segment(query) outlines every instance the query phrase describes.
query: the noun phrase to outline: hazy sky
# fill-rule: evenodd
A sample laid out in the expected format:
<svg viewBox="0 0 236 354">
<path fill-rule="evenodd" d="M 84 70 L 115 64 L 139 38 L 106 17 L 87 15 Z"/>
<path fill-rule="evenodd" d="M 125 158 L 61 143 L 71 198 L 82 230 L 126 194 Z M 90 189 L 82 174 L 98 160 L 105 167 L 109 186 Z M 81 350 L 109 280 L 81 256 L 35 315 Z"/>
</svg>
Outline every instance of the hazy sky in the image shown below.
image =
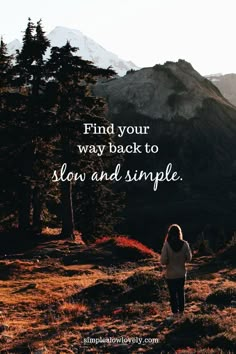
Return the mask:
<svg viewBox="0 0 236 354">
<path fill-rule="evenodd" d="M 29 16 L 35 21 L 42 18 L 46 31 L 50 31 L 56 26 L 64 26 L 78 29 L 99 43 L 105 48 L 117 54 L 124 59 L 131 60 L 140 67 L 149 66 L 169 60 L 175 61 L 180 58 L 191 62 L 194 67 L 202 74 L 236 72 L 236 0 L 93 0 L 42 0 L 38 1 L 26 0 L 10 0 L 1 2 L 0 21 L 0 32 L 7 42 L 21 37 Z"/>
</svg>

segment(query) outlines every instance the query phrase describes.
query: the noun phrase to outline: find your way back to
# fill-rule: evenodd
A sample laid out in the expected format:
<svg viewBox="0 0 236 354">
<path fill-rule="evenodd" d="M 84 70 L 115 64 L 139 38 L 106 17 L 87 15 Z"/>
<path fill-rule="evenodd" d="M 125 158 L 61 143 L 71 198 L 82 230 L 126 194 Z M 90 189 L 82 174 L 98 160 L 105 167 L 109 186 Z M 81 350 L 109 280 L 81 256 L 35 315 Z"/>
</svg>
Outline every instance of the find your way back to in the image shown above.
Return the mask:
<svg viewBox="0 0 236 354">
<path fill-rule="evenodd" d="M 169 162 L 162 171 L 149 171 L 127 170 L 124 175 L 120 175 L 121 169 L 121 165 L 117 164 L 114 171 L 111 173 L 104 171 L 96 171 L 90 177 L 92 181 L 100 181 L 104 180 L 109 181 L 114 181 L 118 182 L 123 179 L 126 183 L 133 182 L 137 182 L 142 180 L 146 181 L 150 180 L 153 184 L 153 190 L 156 191 L 160 182 L 173 182 L 182 181 L 182 179 L 179 175 L 178 172 L 173 169 L 173 165 Z M 95 154 L 100 157 L 104 154 L 106 147 L 112 155 L 116 153 L 121 154 L 142 154 L 140 153 L 154 154 L 158 153 L 159 149 L 157 145 L 152 145 L 148 143 L 140 145 L 133 141 L 130 145 L 115 144 L 110 142 L 106 145 L 77 145 L 80 154 Z M 118 126 L 116 131 L 113 123 L 107 126 L 101 126 L 91 123 L 84 123 L 84 134 L 102 134 L 117 135 L 120 139 L 125 134 L 147 135 L 149 130 L 149 126 Z M 82 183 L 86 178 L 86 173 L 73 172 L 67 170 L 67 165 L 65 162 L 59 171 L 54 170 L 52 178 L 52 182 L 78 181 L 79 179 Z"/>
<path fill-rule="evenodd" d="M 135 141 L 130 144 L 125 146 L 120 144 L 121 145 L 116 145 L 110 142 L 109 141 L 108 145 L 77 145 L 80 154 L 85 153 L 95 154 L 100 157 L 104 154 L 106 147 L 107 147 L 109 153 L 128 154 L 155 153 L 159 152 L 158 151 L 158 145 L 149 145 L 147 142 L 144 146 L 137 144 Z M 147 135 L 150 128 L 149 126 L 116 126 L 117 131 L 116 131 L 113 123 L 108 126 L 98 126 L 97 124 L 89 123 L 84 123 L 84 135 L 93 134 L 102 135 L 104 134 L 115 135 L 117 132 L 117 136 L 120 138 L 124 136 L 124 134 L 133 135 L 133 134 L 138 135 Z"/>
</svg>

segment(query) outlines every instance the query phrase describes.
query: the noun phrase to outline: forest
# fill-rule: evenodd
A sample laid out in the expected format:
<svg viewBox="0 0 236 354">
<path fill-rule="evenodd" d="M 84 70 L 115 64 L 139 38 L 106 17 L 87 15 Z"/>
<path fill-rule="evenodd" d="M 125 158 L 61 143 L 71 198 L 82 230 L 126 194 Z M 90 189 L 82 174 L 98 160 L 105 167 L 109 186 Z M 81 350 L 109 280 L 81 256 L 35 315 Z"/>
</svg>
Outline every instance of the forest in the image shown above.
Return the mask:
<svg viewBox="0 0 236 354">
<path fill-rule="evenodd" d="M 84 124 L 109 129 L 110 124 L 105 116 L 106 106 L 104 99 L 92 95 L 90 87 L 97 81 L 117 75 L 111 68 L 103 69 L 96 67 L 93 63 L 83 59 L 77 55 L 78 48 L 72 47 L 68 41 L 63 47 L 50 47 L 50 43 L 45 34 L 41 20 L 35 24 L 29 19 L 23 37 L 22 50 L 18 50 L 15 57 L 8 55 L 6 45 L 1 37 L 0 56 L 0 94 L 1 98 L 0 117 L 0 134 L 1 138 L 0 159 L 1 163 L 0 172 L 2 176 L 0 210 L 1 226 L 4 230 L 14 228 L 24 237 L 39 235 L 44 227 L 61 227 L 60 238 L 74 238 L 74 229 L 79 230 L 85 242 L 90 241 L 102 234 L 111 235 L 120 218 L 119 213 L 122 206 L 123 194 L 114 192 L 112 182 L 94 182 L 88 179 L 83 183 L 74 183 L 70 180 L 54 184 L 52 176 L 65 165 L 70 172 L 73 168 L 81 174 L 91 175 L 94 171 L 111 170 L 120 158 L 117 154 L 93 154 L 80 153 L 77 146 L 113 143 L 113 135 L 101 135 L 84 134 Z M 46 50 L 50 50 L 49 59 L 45 59 Z"/>
</svg>

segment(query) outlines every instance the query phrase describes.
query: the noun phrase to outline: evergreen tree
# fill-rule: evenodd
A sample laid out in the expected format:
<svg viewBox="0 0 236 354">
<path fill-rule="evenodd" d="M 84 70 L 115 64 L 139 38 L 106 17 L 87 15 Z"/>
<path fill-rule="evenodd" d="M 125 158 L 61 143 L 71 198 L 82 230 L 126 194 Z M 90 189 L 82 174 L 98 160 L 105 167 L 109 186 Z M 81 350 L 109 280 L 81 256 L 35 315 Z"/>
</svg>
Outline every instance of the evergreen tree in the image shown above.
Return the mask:
<svg viewBox="0 0 236 354">
<path fill-rule="evenodd" d="M 24 209 L 25 205 L 21 205 L 20 195 L 23 195 L 25 190 L 25 184 L 20 172 L 21 170 L 21 162 L 20 160 L 21 152 L 25 147 L 25 140 L 27 140 L 27 134 L 25 130 L 25 116 L 24 107 L 26 107 L 28 102 L 28 97 L 22 95 L 16 92 L 12 92 L 9 90 L 1 93 L 0 124 L 0 138 L 1 142 L 0 149 L 0 162 L 1 184 L 1 196 L 3 199 L 1 211 L 1 217 L 6 220 L 12 220 L 12 217 L 15 212 L 15 208 L 16 204 L 19 212 L 20 224 L 27 222 L 23 218 L 23 213 L 22 208 Z M 22 161 L 22 165 L 27 162 Z"/>
<path fill-rule="evenodd" d="M 8 55 L 7 52 L 7 46 L 4 42 L 2 37 L 1 36 L 0 47 L 0 90 L 3 91 L 3 89 L 9 87 L 11 75 L 10 74 L 10 70 L 12 66 L 12 56 Z"/>
<path fill-rule="evenodd" d="M 46 84 L 45 77 L 45 68 L 43 56 L 50 44 L 43 31 L 41 21 L 38 22 L 36 27 L 32 22 L 30 18 L 24 34 L 22 51 L 18 52 L 16 59 L 17 63 L 14 67 L 14 85 L 24 89 L 22 96 L 27 96 L 27 105 L 24 106 L 25 111 L 23 116 L 19 117 L 18 124 L 24 124 L 27 128 L 27 134 L 19 156 L 20 160 L 23 161 L 19 169 L 19 182 L 20 188 L 18 189 L 19 207 L 19 227 L 22 231 L 29 230 L 31 225 L 30 219 L 31 209 L 31 202 L 33 202 L 33 227 L 40 230 L 42 205 L 39 184 L 40 168 L 37 168 L 39 152 L 43 145 L 42 138 L 44 133 L 42 126 L 47 118 L 47 113 L 44 109 L 43 105 L 45 95 L 43 90 Z M 23 117 L 24 121 L 20 121 Z M 42 89 L 40 93 L 40 86 Z"/>
<path fill-rule="evenodd" d="M 45 85 L 44 76 L 44 62 L 43 57 L 47 50 L 50 46 L 50 41 L 48 40 L 42 27 L 42 20 L 38 21 L 36 27 L 33 23 L 30 18 L 29 18 L 27 27 L 24 34 L 23 39 L 23 45 L 21 51 L 18 50 L 16 58 L 17 64 L 15 67 L 15 71 L 16 77 L 15 84 L 19 86 L 24 86 L 29 85 L 33 95 L 38 95 L 39 91 L 39 85 Z"/>
<path fill-rule="evenodd" d="M 43 64 L 43 57 L 45 54 L 50 45 L 50 41 L 48 39 L 45 34 L 45 32 L 42 27 L 42 20 L 40 19 L 37 23 L 35 33 L 36 31 L 34 38 L 35 45 L 34 56 L 37 63 L 39 65 L 40 63 Z"/>
<path fill-rule="evenodd" d="M 30 85 L 30 81 L 32 73 L 32 69 L 31 65 L 33 64 L 35 58 L 34 53 L 35 47 L 34 32 L 35 26 L 29 17 L 27 27 L 24 33 L 23 40 L 23 45 L 21 51 L 17 50 L 16 53 L 17 53 L 16 58 L 17 64 L 15 67 L 15 85 L 20 86 Z"/>
<path fill-rule="evenodd" d="M 12 163 L 18 151 L 20 145 L 18 131 L 16 127 L 18 124 L 17 115 L 19 117 L 22 113 L 22 107 L 24 104 L 21 99 L 19 94 L 14 92 L 12 85 L 12 57 L 7 54 L 7 47 L 2 38 L 1 37 L 0 52 L 0 131 L 0 138 L 1 142 L 0 149 L 0 163 L 1 185 L 0 215 L 1 221 L 1 225 L 11 225 L 14 221 L 15 216 L 16 188 L 16 178 L 18 174 L 16 163 Z"/>
<path fill-rule="evenodd" d="M 23 45 L 21 51 L 17 50 L 17 60 L 22 66 L 26 67 L 30 67 L 30 66 L 33 62 L 35 58 L 35 51 L 34 53 L 35 45 L 34 34 L 35 26 L 33 22 L 32 22 L 30 18 L 28 18 L 28 22 L 23 38 Z"/>
<path fill-rule="evenodd" d="M 84 130 L 84 122 L 90 122 L 98 124 L 96 125 L 108 126 L 108 122 L 104 116 L 104 101 L 100 98 L 92 96 L 88 86 L 96 81 L 97 78 L 103 76 L 108 77 L 115 74 L 111 69 L 99 69 L 90 62 L 82 59 L 81 57 L 74 55 L 79 48 L 72 47 L 68 41 L 62 48 L 55 47 L 51 49 L 51 56 L 47 64 L 49 77 L 55 79 L 49 83 L 50 87 L 54 84 L 51 94 L 55 99 L 54 106 L 54 111 L 56 111 L 57 122 L 55 122 L 60 138 L 60 152 L 61 164 L 66 163 L 68 173 L 74 169 L 81 172 L 92 171 L 100 165 L 101 169 L 104 165 L 103 161 L 96 156 L 80 156 L 76 144 L 106 144 L 111 141 L 111 137 L 107 135 L 96 136 L 83 134 Z M 72 191 L 73 186 L 70 181 L 65 181 L 61 183 L 61 196 L 62 208 L 61 212 L 62 220 L 62 237 L 73 237 L 75 221 L 74 220 L 74 203 Z M 80 214 L 78 214 L 78 228 L 80 228 Z M 88 214 L 91 216 L 90 223 L 92 223 L 92 215 Z"/>
<path fill-rule="evenodd" d="M 25 234 L 32 233 L 32 228 L 40 232 L 42 224 L 42 214 L 48 218 L 49 214 L 60 214 L 62 225 L 62 237 L 73 237 L 75 226 L 82 231 L 85 241 L 89 241 L 103 233 L 111 233 L 113 225 L 118 220 L 116 215 L 120 205 L 109 183 L 92 182 L 88 178 L 83 185 L 75 185 L 68 181 L 60 184 L 60 195 L 57 184 L 52 182 L 52 171 L 60 168 L 63 163 L 67 163 L 67 171 L 75 170 L 89 174 L 95 171 L 110 170 L 116 159 L 112 156 L 105 155 L 100 157 L 90 154 L 82 156 L 78 151 L 77 144 L 102 144 L 107 145 L 113 139 L 108 135 L 84 135 L 84 123 L 88 122 L 107 127 L 109 123 L 105 118 L 105 105 L 104 100 L 93 96 L 89 87 L 100 77 L 108 77 L 115 74 L 109 67 L 107 70 L 98 68 L 88 61 L 84 60 L 76 55 L 77 49 L 71 46 L 68 41 L 62 48 L 54 47 L 51 51 L 51 56 L 45 66 L 43 57 L 49 45 L 48 41 L 42 28 L 41 19 L 35 27 L 30 18 L 23 39 L 23 49 L 18 52 L 15 65 L 10 72 L 14 75 L 7 92 L 1 92 L 0 121 L 0 138 L 3 144 L 0 148 L 0 171 L 3 178 L 2 197 L 0 204 L 0 218 L 6 220 L 10 214 L 12 221 L 15 216 L 15 205 L 17 201 L 18 223 L 19 229 Z M 0 54 L 4 58 L 3 63 L 11 67 L 10 57 L 7 56 L 5 45 L 2 40 Z M 0 75 L 9 70 L 0 64 Z M 58 211 L 59 200 L 61 205 L 60 213 Z"/>
</svg>

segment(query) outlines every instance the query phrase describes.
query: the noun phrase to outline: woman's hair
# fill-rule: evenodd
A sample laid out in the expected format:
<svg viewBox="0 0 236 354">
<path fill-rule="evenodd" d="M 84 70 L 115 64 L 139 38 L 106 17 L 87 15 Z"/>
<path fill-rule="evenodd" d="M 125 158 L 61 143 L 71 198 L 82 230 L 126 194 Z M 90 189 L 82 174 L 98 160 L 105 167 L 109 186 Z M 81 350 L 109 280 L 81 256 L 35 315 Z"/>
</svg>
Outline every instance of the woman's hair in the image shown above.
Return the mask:
<svg viewBox="0 0 236 354">
<path fill-rule="evenodd" d="M 177 224 L 171 224 L 168 229 L 167 234 L 165 238 L 165 241 L 172 241 L 183 240 L 183 236 L 181 227 Z"/>
</svg>

